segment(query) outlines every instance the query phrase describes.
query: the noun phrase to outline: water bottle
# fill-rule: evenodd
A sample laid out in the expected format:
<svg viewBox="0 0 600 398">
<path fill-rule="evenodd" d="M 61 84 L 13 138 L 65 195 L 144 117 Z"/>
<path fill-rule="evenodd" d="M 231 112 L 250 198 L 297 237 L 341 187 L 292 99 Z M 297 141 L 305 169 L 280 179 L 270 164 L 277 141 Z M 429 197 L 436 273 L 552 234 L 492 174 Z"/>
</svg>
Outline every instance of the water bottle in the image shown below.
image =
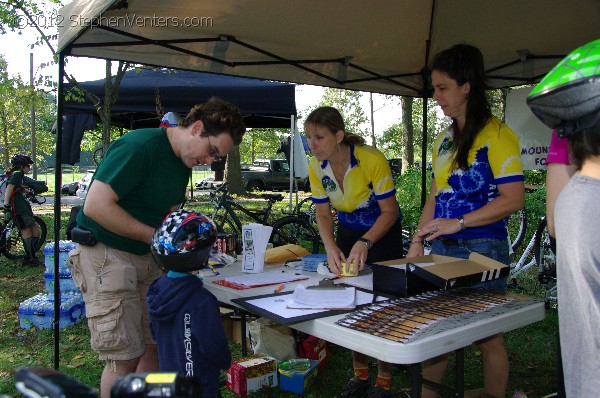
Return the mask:
<svg viewBox="0 0 600 398">
<path fill-rule="evenodd" d="M 305 372 L 309 370 L 311 366 L 310 360 L 305 358 L 295 358 L 285 361 L 279 364 L 279 369 L 286 371 Z"/>
</svg>

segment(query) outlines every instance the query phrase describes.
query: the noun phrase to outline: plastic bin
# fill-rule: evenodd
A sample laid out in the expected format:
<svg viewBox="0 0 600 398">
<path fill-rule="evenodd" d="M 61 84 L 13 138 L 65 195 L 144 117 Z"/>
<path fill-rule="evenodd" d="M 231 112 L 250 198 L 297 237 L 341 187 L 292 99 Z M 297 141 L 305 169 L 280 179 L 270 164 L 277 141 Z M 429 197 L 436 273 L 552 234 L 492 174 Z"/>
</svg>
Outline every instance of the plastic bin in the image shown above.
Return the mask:
<svg viewBox="0 0 600 398">
<path fill-rule="evenodd" d="M 77 288 L 70 272 L 65 272 L 59 271 L 60 288 L 60 292 L 80 292 Z M 46 292 L 53 294 L 54 292 L 54 274 L 51 272 L 45 272 L 44 275 Z"/>
<path fill-rule="evenodd" d="M 310 254 L 305 256 L 301 257 L 302 265 L 302 270 L 307 271 L 316 272 L 317 270 L 318 264 L 327 260 L 327 254 Z"/>
<path fill-rule="evenodd" d="M 33 326 L 40 329 L 46 329 L 51 328 L 54 320 L 54 298 L 52 294 L 41 293 L 20 303 L 18 312 L 20 323 L 20 327 L 24 329 L 29 329 Z M 77 292 L 70 292 L 61 294 L 60 314 L 59 321 L 59 327 L 62 328 L 72 325 L 85 317 L 85 305 L 81 293 Z"/>
<path fill-rule="evenodd" d="M 68 254 L 70 250 L 75 249 L 75 243 L 69 240 L 59 240 L 59 273 L 70 273 L 70 268 L 65 264 L 68 258 Z M 44 250 L 46 273 L 54 273 L 54 242 L 50 242 L 45 245 Z"/>
<path fill-rule="evenodd" d="M 278 370 L 279 376 L 279 385 L 281 390 L 288 391 L 301 394 L 305 392 L 307 388 L 313 384 L 318 374 L 318 368 L 319 360 L 308 360 L 310 363 L 310 369 L 303 371 L 292 371 L 279 368 Z"/>
</svg>

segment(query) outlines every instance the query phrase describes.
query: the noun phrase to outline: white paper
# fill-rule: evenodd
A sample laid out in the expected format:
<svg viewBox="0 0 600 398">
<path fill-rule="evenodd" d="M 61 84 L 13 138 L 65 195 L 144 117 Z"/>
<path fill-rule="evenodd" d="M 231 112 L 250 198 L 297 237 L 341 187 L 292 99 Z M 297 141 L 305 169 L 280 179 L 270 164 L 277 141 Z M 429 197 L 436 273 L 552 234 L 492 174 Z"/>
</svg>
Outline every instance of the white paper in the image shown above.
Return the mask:
<svg viewBox="0 0 600 398">
<path fill-rule="evenodd" d="M 288 308 L 305 309 L 354 309 L 356 306 L 356 296 L 354 287 L 341 288 L 307 288 L 303 285 L 299 285 L 295 289 L 290 299 L 287 304 Z"/>
<path fill-rule="evenodd" d="M 242 271 L 249 273 L 259 273 L 264 271 L 264 258 L 268 242 L 272 231 L 272 227 L 256 223 L 251 223 L 242 227 L 243 254 L 242 259 Z"/>
<path fill-rule="evenodd" d="M 225 278 L 226 281 L 247 286 L 260 286 L 291 282 L 299 280 L 307 279 L 310 277 L 303 275 L 296 275 L 292 272 L 270 271 L 256 274 L 248 274 Z"/>
</svg>

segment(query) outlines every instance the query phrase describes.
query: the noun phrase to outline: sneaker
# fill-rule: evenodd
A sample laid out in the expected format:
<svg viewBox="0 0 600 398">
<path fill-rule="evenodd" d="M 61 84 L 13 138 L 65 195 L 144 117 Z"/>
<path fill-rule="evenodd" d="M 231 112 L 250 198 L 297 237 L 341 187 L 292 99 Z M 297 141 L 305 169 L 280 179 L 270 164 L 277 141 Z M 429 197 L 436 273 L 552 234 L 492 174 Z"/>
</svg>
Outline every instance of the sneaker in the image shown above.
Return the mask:
<svg viewBox="0 0 600 398">
<path fill-rule="evenodd" d="M 353 377 L 342 387 L 340 391 L 336 396 L 336 398 L 359 398 L 366 397 L 367 392 L 370 386 L 370 379 L 362 380 L 356 377 Z"/>
<path fill-rule="evenodd" d="M 379 386 L 373 386 L 371 387 L 370 387 L 367 393 L 367 397 L 370 398 L 390 398 L 394 397 L 394 393 L 390 390 L 387 390 Z"/>
<path fill-rule="evenodd" d="M 40 267 L 45 266 L 45 263 L 36 258 L 32 258 L 34 259 L 24 259 L 23 262 L 24 265 L 34 267 Z"/>
</svg>

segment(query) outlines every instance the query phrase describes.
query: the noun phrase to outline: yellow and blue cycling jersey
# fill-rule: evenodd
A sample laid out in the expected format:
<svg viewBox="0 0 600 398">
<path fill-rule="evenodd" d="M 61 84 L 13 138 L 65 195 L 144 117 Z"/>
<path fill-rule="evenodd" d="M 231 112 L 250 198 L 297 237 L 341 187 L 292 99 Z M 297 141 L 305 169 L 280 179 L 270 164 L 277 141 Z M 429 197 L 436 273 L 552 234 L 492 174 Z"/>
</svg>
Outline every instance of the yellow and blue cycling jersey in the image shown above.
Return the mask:
<svg viewBox="0 0 600 398">
<path fill-rule="evenodd" d="M 493 116 L 477 136 L 469 152 L 468 159 L 469 166 L 467 170 L 458 169 L 449 170 L 454 157 L 453 144 L 453 132 L 450 127 L 435 138 L 433 154 L 433 174 L 437 187 L 436 197 L 435 218 L 456 218 L 480 208 L 499 196 L 497 186 L 502 184 L 520 181 L 524 180 L 520 151 L 519 137 L 516 133 Z M 485 226 L 468 228 L 451 235 L 445 235 L 446 238 L 484 238 L 507 239 L 506 219 Z"/>
<path fill-rule="evenodd" d="M 375 148 L 365 145 L 358 146 L 350 145 L 350 165 L 345 175 L 343 183 L 344 191 L 341 190 L 328 161 L 319 162 L 315 157 L 310 161 L 309 172 L 313 203 L 325 203 L 330 202 L 333 207 L 338 210 L 338 220 L 343 227 L 354 230 L 368 230 L 375 222 L 381 213 L 380 208 L 377 201 L 395 195 L 395 185 L 388 162 L 383 154 Z"/>
</svg>

